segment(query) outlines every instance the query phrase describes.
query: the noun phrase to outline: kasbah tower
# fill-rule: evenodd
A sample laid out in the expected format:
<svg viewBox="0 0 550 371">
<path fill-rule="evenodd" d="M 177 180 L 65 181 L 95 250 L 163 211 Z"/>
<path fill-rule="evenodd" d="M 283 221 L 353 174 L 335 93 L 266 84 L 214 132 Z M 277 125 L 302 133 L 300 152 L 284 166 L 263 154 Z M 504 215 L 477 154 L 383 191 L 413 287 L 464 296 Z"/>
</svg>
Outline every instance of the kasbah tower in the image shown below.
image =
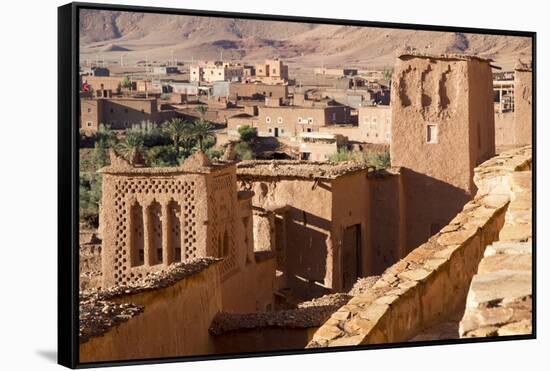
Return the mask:
<svg viewBox="0 0 550 371">
<path fill-rule="evenodd" d="M 409 251 L 424 242 L 449 222 L 476 193 L 473 177 L 475 167 L 495 154 L 495 128 L 492 98 L 493 92 L 490 60 L 473 57 L 453 55 L 436 56 L 407 53 L 397 57 L 392 84 L 392 140 L 390 148 L 392 165 L 402 167 L 406 211 L 406 249 Z"/>
</svg>

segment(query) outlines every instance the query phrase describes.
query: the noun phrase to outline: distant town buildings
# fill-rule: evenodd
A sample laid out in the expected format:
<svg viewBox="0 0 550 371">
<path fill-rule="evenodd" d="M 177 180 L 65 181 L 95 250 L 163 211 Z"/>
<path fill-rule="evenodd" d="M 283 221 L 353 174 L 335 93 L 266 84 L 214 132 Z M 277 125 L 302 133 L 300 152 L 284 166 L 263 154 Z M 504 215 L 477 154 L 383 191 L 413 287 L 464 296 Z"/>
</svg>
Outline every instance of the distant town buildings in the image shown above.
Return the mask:
<svg viewBox="0 0 550 371">
<path fill-rule="evenodd" d="M 221 81 L 240 82 L 257 82 L 271 85 L 278 84 L 286 84 L 288 80 L 288 67 L 281 61 L 276 58 L 271 60 L 267 60 L 263 63 L 252 66 L 246 66 L 235 63 L 220 61 L 208 61 L 190 66 L 190 81 L 210 84 Z"/>
</svg>

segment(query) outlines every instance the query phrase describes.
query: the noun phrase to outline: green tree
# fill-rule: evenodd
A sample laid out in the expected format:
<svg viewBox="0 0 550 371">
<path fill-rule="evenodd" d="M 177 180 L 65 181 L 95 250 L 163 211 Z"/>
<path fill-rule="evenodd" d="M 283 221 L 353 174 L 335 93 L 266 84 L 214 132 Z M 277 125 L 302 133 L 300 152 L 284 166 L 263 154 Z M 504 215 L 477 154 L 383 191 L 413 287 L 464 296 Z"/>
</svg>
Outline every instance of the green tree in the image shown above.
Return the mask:
<svg viewBox="0 0 550 371">
<path fill-rule="evenodd" d="M 190 141 L 194 135 L 194 129 L 193 125 L 186 121 L 177 117 L 163 123 L 162 129 L 169 137 L 171 141 L 177 158 L 180 156 L 180 147 L 188 145 Z"/>
<path fill-rule="evenodd" d="M 215 136 L 213 132 L 213 126 L 207 121 L 201 118 L 195 121 L 193 126 L 192 133 L 192 138 L 197 141 L 199 149 L 204 151 L 208 147 L 204 145 L 208 142 L 214 145 L 215 141 Z"/>
<path fill-rule="evenodd" d="M 95 143 L 99 143 L 99 146 L 103 148 L 108 148 L 113 146 L 116 144 L 117 138 L 115 132 L 111 129 L 110 125 L 108 125 L 101 123 L 98 128 L 97 132 L 96 132 L 94 137 Z"/>
<path fill-rule="evenodd" d="M 108 149 L 115 146 L 117 142 L 117 138 L 115 133 L 111 130 L 110 126 L 104 124 L 100 124 L 98 129 L 94 137 L 94 149 L 92 153 L 91 160 L 92 164 L 96 170 L 109 164 Z"/>
<path fill-rule="evenodd" d="M 135 149 L 139 152 L 143 152 L 144 142 L 143 134 L 139 131 L 130 129 L 125 131 L 125 136 L 118 142 L 117 149 L 120 154 L 128 160 L 131 160 L 130 156 Z"/>
<path fill-rule="evenodd" d="M 238 132 L 240 136 L 240 140 L 244 142 L 251 143 L 255 141 L 258 135 L 257 132 L 257 128 L 254 128 L 248 125 L 245 125 L 238 128 Z"/>
<path fill-rule="evenodd" d="M 172 145 L 163 145 L 161 146 L 155 146 L 147 150 L 147 156 L 148 164 L 153 167 L 178 166 L 178 156 L 176 156 L 175 150 Z"/>
<path fill-rule="evenodd" d="M 131 89 L 132 87 L 132 82 L 130 80 L 129 76 L 124 76 L 124 77 L 121 82 L 121 87 L 127 89 Z"/>
</svg>

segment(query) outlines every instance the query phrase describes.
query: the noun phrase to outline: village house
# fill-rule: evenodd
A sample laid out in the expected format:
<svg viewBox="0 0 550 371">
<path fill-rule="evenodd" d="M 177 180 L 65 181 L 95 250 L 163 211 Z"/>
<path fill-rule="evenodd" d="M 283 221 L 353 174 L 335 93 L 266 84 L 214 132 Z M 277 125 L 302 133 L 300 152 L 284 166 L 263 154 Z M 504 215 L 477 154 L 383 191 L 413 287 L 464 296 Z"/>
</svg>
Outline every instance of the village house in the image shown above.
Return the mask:
<svg viewBox="0 0 550 371">
<path fill-rule="evenodd" d="M 306 133 L 300 133 L 298 137 L 299 153 L 300 160 L 314 161 L 321 162 L 329 160 L 330 156 L 337 153 L 338 149 L 346 146 L 348 140 L 343 135 L 336 134 L 317 132 Z"/>
<path fill-rule="evenodd" d="M 369 143 L 390 143 L 391 139 L 391 106 L 376 105 L 378 106 L 362 106 L 358 108 L 358 126 L 359 130 L 363 136 L 363 141 Z"/>
<path fill-rule="evenodd" d="M 266 106 L 259 107 L 258 120 L 258 135 L 266 137 L 279 137 L 296 138 L 300 132 L 317 132 L 322 127 L 339 123 L 347 123 L 350 119 L 350 108 L 339 104 L 331 104 L 323 103 L 310 106 L 282 105 L 277 101 L 274 102 L 266 100 Z"/>
<path fill-rule="evenodd" d="M 239 64 L 233 64 L 228 62 L 216 61 L 211 62 L 207 61 L 207 62 L 190 66 L 190 82 L 197 82 L 212 83 L 216 81 L 241 81 L 243 74 L 243 66 Z"/>
<path fill-rule="evenodd" d="M 175 116 L 176 112 L 172 110 L 162 111 L 158 109 L 158 101 L 156 97 L 142 98 L 119 96 L 112 96 L 109 90 L 100 90 L 95 93 L 100 95 L 93 98 L 81 98 L 80 103 L 80 130 L 87 133 L 92 133 L 98 130 L 100 124 L 110 125 L 113 130 L 121 130 L 130 128 L 132 125 L 147 121 L 159 124 Z"/>
<path fill-rule="evenodd" d="M 238 131 L 240 127 L 248 126 L 251 127 L 258 127 L 257 123 L 258 117 L 253 114 L 245 112 L 232 116 L 227 118 L 227 134 L 230 136 L 240 136 Z"/>
<path fill-rule="evenodd" d="M 234 82 L 229 84 L 229 97 L 233 100 L 245 99 L 258 100 L 262 100 L 266 98 L 282 99 L 285 102 L 288 98 L 288 84 L 277 84 L 255 83 L 244 83 Z"/>
<path fill-rule="evenodd" d="M 81 88 L 85 83 L 92 90 L 111 90 L 115 93 L 120 93 L 122 89 L 122 84 L 125 77 L 119 76 L 81 76 Z M 136 89 L 136 84 L 133 80 L 131 89 L 134 90 Z"/>
<path fill-rule="evenodd" d="M 254 74 L 249 78 L 249 82 L 259 82 L 272 85 L 273 84 L 286 84 L 288 81 L 288 66 L 278 59 L 269 59 L 262 63 L 256 64 L 254 67 Z"/>
<path fill-rule="evenodd" d="M 279 290 L 289 289 L 294 295 L 306 298 L 349 289 L 358 278 L 372 274 L 380 265 L 389 264 L 399 258 L 400 251 L 399 212 L 399 176 L 389 174 L 391 185 L 386 185 L 382 191 L 369 191 L 368 165 L 358 163 L 331 164 L 320 162 L 298 161 L 264 161 L 257 160 L 239 162 L 237 169 L 237 178 L 241 189 L 253 191 L 252 203 L 255 214 L 255 241 L 258 245 L 273 246 L 277 255 L 278 285 Z M 389 211 L 371 208 L 381 199 L 387 202 L 387 197 L 381 194 L 389 191 L 396 202 Z M 384 221 L 385 225 L 378 227 L 376 236 L 370 232 L 376 227 L 371 225 L 371 220 Z M 377 238 L 385 238 L 384 248 L 377 251 L 373 246 L 381 247 Z M 268 240 L 268 230 L 275 230 L 275 240 Z M 379 215 L 375 218 L 370 218 L 374 209 Z M 374 178 L 373 187 L 379 180 Z M 396 214 L 388 218 L 388 213 Z"/>
</svg>

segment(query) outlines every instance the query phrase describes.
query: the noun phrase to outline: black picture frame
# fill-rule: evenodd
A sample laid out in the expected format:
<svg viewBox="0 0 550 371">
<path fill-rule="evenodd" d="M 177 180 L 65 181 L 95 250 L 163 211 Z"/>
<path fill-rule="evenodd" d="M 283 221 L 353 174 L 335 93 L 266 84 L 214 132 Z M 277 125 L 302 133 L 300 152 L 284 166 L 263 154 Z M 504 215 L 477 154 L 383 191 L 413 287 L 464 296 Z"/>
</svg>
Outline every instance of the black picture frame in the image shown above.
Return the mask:
<svg viewBox="0 0 550 371">
<path fill-rule="evenodd" d="M 325 352 L 355 351 L 360 350 L 475 343 L 502 341 L 536 339 L 537 328 L 536 283 L 536 159 L 537 53 L 537 33 L 530 31 L 517 31 L 498 29 L 475 28 L 432 25 L 379 22 L 343 19 L 336 19 L 213 11 L 74 2 L 58 7 L 58 319 L 58 363 L 69 368 L 81 368 L 161 363 L 272 356 L 295 354 L 304 355 Z M 79 362 L 79 341 L 78 337 L 79 323 L 79 301 L 78 183 L 79 161 L 78 152 L 79 132 L 77 123 L 79 118 L 78 82 L 79 62 L 79 13 L 80 9 L 89 9 L 200 16 L 293 22 L 300 22 L 398 29 L 470 33 L 526 37 L 532 39 L 532 71 L 533 75 L 532 102 L 533 128 L 532 132 L 533 154 L 533 251 L 532 255 L 533 283 L 533 334 L 501 337 L 473 338 L 454 340 L 420 341 L 412 343 L 398 343 L 343 347 L 305 349 L 229 354 L 216 354 L 205 356 L 182 356 L 178 357 L 85 363 Z"/>
</svg>

